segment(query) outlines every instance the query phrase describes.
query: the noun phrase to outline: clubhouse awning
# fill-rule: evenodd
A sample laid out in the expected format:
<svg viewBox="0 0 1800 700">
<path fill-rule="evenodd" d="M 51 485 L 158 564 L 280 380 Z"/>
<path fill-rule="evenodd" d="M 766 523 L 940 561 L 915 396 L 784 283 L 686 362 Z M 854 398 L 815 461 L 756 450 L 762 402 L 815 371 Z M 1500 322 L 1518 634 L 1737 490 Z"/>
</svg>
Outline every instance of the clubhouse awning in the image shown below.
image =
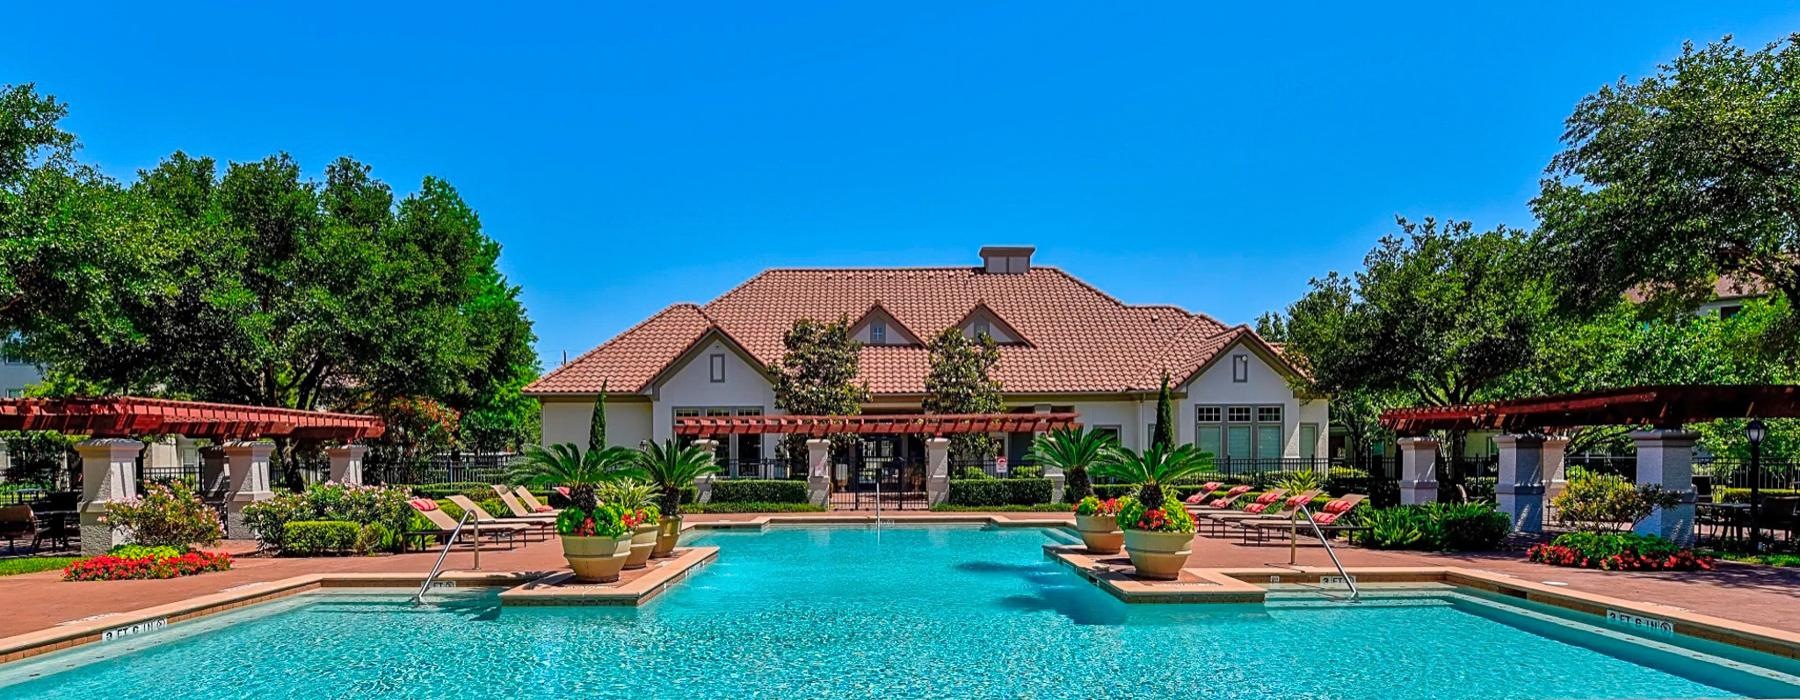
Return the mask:
<svg viewBox="0 0 1800 700">
<path fill-rule="evenodd" d="M 1607 425 L 1642 425 L 1661 428 L 1677 428 L 1685 424 L 1725 418 L 1750 418 L 1800 417 L 1800 385 L 1664 385 L 1635 387 L 1457 406 L 1404 408 L 1386 411 L 1380 416 L 1383 426 L 1401 435 L 1419 435 L 1432 430 L 1498 430 L 1521 433 L 1535 430 Z"/>
<path fill-rule="evenodd" d="M 794 434 L 817 435 L 844 434 L 916 434 L 935 435 L 1010 432 L 1041 432 L 1078 425 L 1078 413 L 1006 413 L 1002 414 L 928 414 L 832 416 L 780 415 L 756 416 L 682 417 L 675 418 L 675 434 L 680 436 L 703 437 L 742 434 Z"/>
<path fill-rule="evenodd" d="M 386 427 L 379 417 L 356 414 L 333 413 L 255 406 L 133 397 L 106 397 L 102 398 L 0 399 L 0 430 L 33 430 L 99 437 L 134 437 L 169 434 L 224 440 L 245 440 L 280 437 L 351 442 L 381 435 Z"/>
</svg>

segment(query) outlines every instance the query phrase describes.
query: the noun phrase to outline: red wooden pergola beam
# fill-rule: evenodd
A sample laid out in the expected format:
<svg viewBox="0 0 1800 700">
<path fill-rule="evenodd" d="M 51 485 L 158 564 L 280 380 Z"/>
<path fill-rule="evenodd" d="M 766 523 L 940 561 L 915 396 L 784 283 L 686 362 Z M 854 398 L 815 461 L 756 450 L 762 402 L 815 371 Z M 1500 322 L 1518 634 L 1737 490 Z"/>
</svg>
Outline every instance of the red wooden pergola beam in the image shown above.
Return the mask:
<svg viewBox="0 0 1800 700">
<path fill-rule="evenodd" d="M 226 440 L 248 440 L 272 437 L 351 441 L 380 436 L 386 425 L 377 417 L 355 414 L 318 412 L 279 408 L 134 397 L 105 397 L 101 398 L 19 399 L 0 399 L 0 430 L 40 430 L 101 437 L 135 437 L 170 434 Z"/>
<path fill-rule="evenodd" d="M 801 415 L 714 417 L 679 417 L 675 419 L 674 433 L 679 436 L 702 437 L 736 434 L 802 434 L 816 436 L 839 434 L 921 434 L 936 435 L 1005 432 L 1044 432 L 1057 428 L 1078 426 L 1079 415 L 1073 412 L 1041 414 L 917 414 L 838 416 L 807 416 Z"/>
<path fill-rule="evenodd" d="M 1605 425 L 1640 425 L 1669 427 L 1724 418 L 1776 417 L 1800 417 L 1800 385 L 1657 385 L 1456 406 L 1403 408 L 1385 411 L 1380 418 L 1383 426 L 1401 435 L 1417 435 L 1433 430 L 1503 430 L 1513 432 Z"/>
</svg>

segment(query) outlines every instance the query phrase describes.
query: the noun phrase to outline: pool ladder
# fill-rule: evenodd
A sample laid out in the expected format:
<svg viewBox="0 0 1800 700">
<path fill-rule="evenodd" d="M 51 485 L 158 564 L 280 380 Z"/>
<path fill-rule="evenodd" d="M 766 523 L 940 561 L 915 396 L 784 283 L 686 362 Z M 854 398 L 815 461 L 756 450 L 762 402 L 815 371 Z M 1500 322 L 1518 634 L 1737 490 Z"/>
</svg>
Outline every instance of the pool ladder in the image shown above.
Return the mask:
<svg viewBox="0 0 1800 700">
<path fill-rule="evenodd" d="M 412 605 L 416 607 L 422 604 L 424 596 L 441 572 L 450 550 L 456 542 L 463 527 L 474 519 L 474 511 L 466 511 L 451 532 L 432 569 L 415 595 L 411 599 Z M 479 568 L 479 523 L 475 527 L 476 540 L 475 545 L 476 568 Z"/>
<path fill-rule="evenodd" d="M 1334 550 L 1326 537 L 1318 526 L 1306 504 L 1301 503 L 1298 512 L 1305 517 L 1307 524 L 1310 525 L 1333 564 L 1339 572 L 1350 592 L 1349 601 L 1357 601 L 1359 597 L 1359 590 L 1353 578 L 1347 572 L 1336 555 Z"/>
</svg>

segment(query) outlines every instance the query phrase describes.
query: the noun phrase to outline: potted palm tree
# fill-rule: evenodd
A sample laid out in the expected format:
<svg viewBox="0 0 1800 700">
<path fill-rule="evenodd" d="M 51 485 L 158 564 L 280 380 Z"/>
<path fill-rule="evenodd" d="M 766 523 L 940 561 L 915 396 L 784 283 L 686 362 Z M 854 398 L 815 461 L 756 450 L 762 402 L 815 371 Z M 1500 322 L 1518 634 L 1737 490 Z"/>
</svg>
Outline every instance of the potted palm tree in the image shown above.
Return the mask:
<svg viewBox="0 0 1800 700">
<path fill-rule="evenodd" d="M 1087 549 L 1092 553 L 1113 554 L 1119 552 L 1124 535 L 1117 523 L 1117 501 L 1111 499 L 1103 501 L 1090 494 L 1088 471 L 1117 449 L 1117 439 L 1111 434 L 1076 428 L 1061 428 L 1039 436 L 1034 441 L 1032 450 L 1036 463 L 1061 469 L 1067 477 L 1066 501 L 1076 503 L 1075 512 L 1076 526 Z"/>
<path fill-rule="evenodd" d="M 598 503 L 597 490 L 602 485 L 642 475 L 631 464 L 631 451 L 618 448 L 583 452 L 573 444 L 558 444 L 547 448 L 528 446 L 525 461 L 513 476 L 517 481 L 542 487 L 562 486 L 568 489 L 569 505 L 557 516 L 556 527 L 566 559 L 578 580 L 589 582 L 615 582 L 630 552 L 631 537 L 624 510 L 614 505 Z"/>
<path fill-rule="evenodd" d="M 660 444 L 648 443 L 636 455 L 636 466 L 660 492 L 661 521 L 652 557 L 659 558 L 670 556 L 679 538 L 682 521 L 680 506 L 683 489 L 694 486 L 697 478 L 720 471 L 711 452 L 693 444 L 680 444 L 671 439 Z"/>
<path fill-rule="evenodd" d="M 1147 578 L 1176 579 L 1191 550 L 1195 527 L 1194 519 L 1165 488 L 1169 484 L 1211 468 L 1211 456 L 1187 444 L 1171 448 L 1155 444 L 1141 453 L 1126 449 L 1115 450 L 1095 468 L 1096 473 L 1139 485 L 1138 493 L 1132 498 L 1122 499 L 1117 519 L 1124 529 L 1123 545 L 1139 575 Z"/>
<path fill-rule="evenodd" d="M 644 568 L 650 558 L 658 537 L 660 517 L 660 508 L 656 505 L 657 495 L 655 487 L 648 482 L 635 479 L 623 479 L 603 486 L 598 492 L 602 502 L 617 506 L 626 512 L 627 524 L 632 527 L 632 532 L 629 555 L 622 568 L 628 570 Z"/>
</svg>

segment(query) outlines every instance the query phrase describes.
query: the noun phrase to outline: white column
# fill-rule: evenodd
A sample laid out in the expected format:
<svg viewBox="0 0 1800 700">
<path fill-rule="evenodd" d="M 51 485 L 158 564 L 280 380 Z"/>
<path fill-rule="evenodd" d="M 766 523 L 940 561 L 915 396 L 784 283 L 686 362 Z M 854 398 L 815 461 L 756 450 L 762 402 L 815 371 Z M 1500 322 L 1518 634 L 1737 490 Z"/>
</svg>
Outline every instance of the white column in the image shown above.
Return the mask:
<svg viewBox="0 0 1800 700">
<path fill-rule="evenodd" d="M 948 470 L 949 458 L 948 454 L 949 440 L 941 436 L 925 439 L 928 505 L 936 505 L 946 501 L 948 494 Z"/>
<path fill-rule="evenodd" d="M 815 506 L 828 507 L 830 503 L 831 482 L 830 473 L 830 441 L 825 439 L 808 439 L 806 443 L 808 458 L 808 479 L 809 501 Z"/>
<path fill-rule="evenodd" d="M 1542 447 L 1543 478 L 1545 490 L 1544 498 L 1547 507 L 1555 497 L 1563 492 L 1567 486 L 1566 471 L 1567 449 L 1572 439 L 1565 436 L 1547 436 Z"/>
<path fill-rule="evenodd" d="M 329 461 L 329 480 L 340 484 L 359 485 L 364 484 L 363 459 L 368 448 L 364 445 L 348 444 L 325 448 Z"/>
<path fill-rule="evenodd" d="M 700 503 L 707 503 L 711 501 L 714 475 L 708 474 L 696 478 L 696 484 L 697 492 L 696 501 Z M 696 439 L 693 444 L 706 451 L 710 455 L 717 455 L 718 441 L 711 439 Z"/>
<path fill-rule="evenodd" d="M 271 498 L 269 464 L 274 445 L 267 442 L 230 442 L 221 447 L 229 469 L 227 493 L 225 497 L 227 536 L 237 540 L 254 536 L 243 522 L 242 510 L 247 504 Z"/>
<path fill-rule="evenodd" d="M 112 502 L 130 499 L 136 496 L 137 460 L 145 445 L 141 441 L 123 438 L 89 439 L 75 446 L 83 464 L 83 497 L 79 507 L 81 542 L 84 555 L 101 554 L 128 540 L 104 521 L 107 505 Z"/>
<path fill-rule="evenodd" d="M 1671 508 L 1656 510 L 1634 529 L 1640 534 L 1659 535 L 1682 545 L 1692 544 L 1693 535 L 1695 497 L 1692 485 L 1692 468 L 1693 448 L 1699 436 L 1695 433 L 1679 430 L 1659 429 L 1630 433 L 1637 450 L 1637 484 L 1658 484 L 1669 490 L 1684 494 L 1682 502 Z"/>
<path fill-rule="evenodd" d="M 204 495 L 210 497 L 222 495 L 229 490 L 229 465 L 222 445 L 215 445 L 201 450 L 201 474 L 199 490 Z"/>
<path fill-rule="evenodd" d="M 1401 503 L 1411 505 L 1437 501 L 1438 485 L 1435 479 L 1435 464 L 1439 442 L 1428 437 L 1408 437 L 1397 440 L 1401 459 L 1400 489 Z"/>
<path fill-rule="evenodd" d="M 1542 532 L 1544 487 L 1542 481 L 1544 436 L 1532 434 L 1504 434 L 1493 437 L 1498 450 L 1498 475 L 1496 490 L 1499 511 L 1512 518 L 1513 530 L 1519 532 Z"/>
</svg>

